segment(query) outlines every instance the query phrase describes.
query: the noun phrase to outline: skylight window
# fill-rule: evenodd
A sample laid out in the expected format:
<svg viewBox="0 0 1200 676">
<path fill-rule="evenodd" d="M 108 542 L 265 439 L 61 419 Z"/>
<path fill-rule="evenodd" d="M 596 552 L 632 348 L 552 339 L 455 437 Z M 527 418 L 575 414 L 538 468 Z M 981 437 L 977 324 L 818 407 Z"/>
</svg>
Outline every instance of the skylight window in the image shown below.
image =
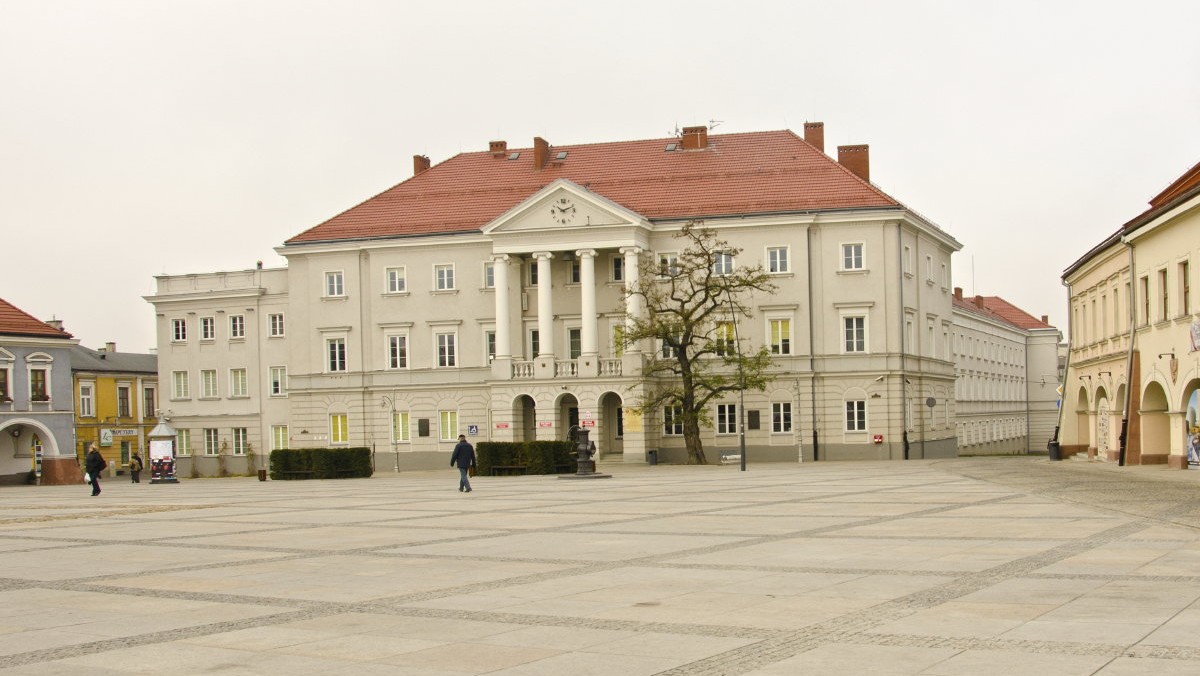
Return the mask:
<svg viewBox="0 0 1200 676">
<path fill-rule="evenodd" d="M 520 152 L 514 152 L 509 155 L 508 160 L 516 160 L 520 157 Z"/>
<path fill-rule="evenodd" d="M 673 142 L 667 144 L 665 148 L 665 152 L 671 152 L 677 150 L 678 144 Z"/>
<path fill-rule="evenodd" d="M 556 161 L 562 161 L 567 158 L 568 152 L 566 151 L 559 151 L 556 156 Z"/>
</svg>

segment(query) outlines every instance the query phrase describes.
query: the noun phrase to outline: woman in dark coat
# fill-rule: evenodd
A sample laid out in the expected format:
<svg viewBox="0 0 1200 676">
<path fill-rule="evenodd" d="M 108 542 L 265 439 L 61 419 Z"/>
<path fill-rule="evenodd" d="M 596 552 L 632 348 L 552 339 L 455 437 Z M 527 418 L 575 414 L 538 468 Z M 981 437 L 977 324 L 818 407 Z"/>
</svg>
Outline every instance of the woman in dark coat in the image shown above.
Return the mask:
<svg viewBox="0 0 1200 676">
<path fill-rule="evenodd" d="M 85 463 L 85 469 L 91 480 L 92 490 L 91 496 L 98 495 L 101 491 L 99 480 L 100 474 L 108 465 L 96 448 L 94 444 L 89 444 L 89 450 L 86 456 Z"/>
</svg>

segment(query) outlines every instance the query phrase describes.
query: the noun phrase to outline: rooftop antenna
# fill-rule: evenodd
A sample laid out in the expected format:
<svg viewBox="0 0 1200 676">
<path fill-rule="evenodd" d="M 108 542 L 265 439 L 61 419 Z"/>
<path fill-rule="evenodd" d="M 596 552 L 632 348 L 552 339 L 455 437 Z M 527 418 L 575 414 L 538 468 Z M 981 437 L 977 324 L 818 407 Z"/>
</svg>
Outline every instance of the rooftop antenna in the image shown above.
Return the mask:
<svg viewBox="0 0 1200 676">
<path fill-rule="evenodd" d="M 719 120 L 710 119 L 709 122 L 708 129 L 710 130 L 714 129 L 718 126 L 724 122 Z"/>
</svg>

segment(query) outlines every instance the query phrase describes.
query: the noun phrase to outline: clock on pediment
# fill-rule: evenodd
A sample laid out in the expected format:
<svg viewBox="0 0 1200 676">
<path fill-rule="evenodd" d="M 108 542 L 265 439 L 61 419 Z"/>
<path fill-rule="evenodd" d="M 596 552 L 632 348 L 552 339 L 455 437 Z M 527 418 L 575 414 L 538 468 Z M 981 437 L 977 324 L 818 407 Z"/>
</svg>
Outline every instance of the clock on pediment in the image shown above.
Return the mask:
<svg viewBox="0 0 1200 676">
<path fill-rule="evenodd" d="M 573 220 L 576 214 L 576 208 L 573 202 L 568 197 L 560 197 L 552 202 L 550 208 L 550 213 L 553 220 L 561 224 L 568 224 Z"/>
</svg>

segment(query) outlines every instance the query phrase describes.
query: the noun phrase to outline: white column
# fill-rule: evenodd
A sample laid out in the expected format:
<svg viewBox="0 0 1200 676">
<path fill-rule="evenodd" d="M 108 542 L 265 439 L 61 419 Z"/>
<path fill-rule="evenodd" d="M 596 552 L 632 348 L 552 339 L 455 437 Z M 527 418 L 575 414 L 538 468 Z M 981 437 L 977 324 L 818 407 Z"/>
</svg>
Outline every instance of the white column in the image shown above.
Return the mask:
<svg viewBox="0 0 1200 676">
<path fill-rule="evenodd" d="M 552 289 L 551 274 L 551 261 L 554 255 L 550 252 L 536 252 L 532 255 L 537 259 L 538 281 L 537 289 L 538 295 L 538 319 L 539 341 L 539 356 L 554 357 Z"/>
<path fill-rule="evenodd" d="M 496 337 L 496 358 L 510 358 L 512 354 L 511 345 L 510 306 L 510 295 L 508 271 L 509 255 L 498 255 L 491 257 L 494 264 L 495 303 Z"/>
<path fill-rule="evenodd" d="M 639 279 L 639 255 L 641 251 L 641 247 L 624 247 L 619 250 L 624 256 L 624 265 L 625 287 L 627 291 L 636 289 Z M 630 329 L 635 318 L 640 318 L 643 311 L 643 299 L 639 296 L 630 296 L 626 308 L 626 331 Z M 629 345 L 629 352 L 639 352 L 640 348 L 636 345 Z"/>
<path fill-rule="evenodd" d="M 585 248 L 576 252 L 580 262 L 581 288 L 581 308 L 582 322 L 581 355 L 591 356 L 598 354 L 596 298 L 595 258 L 597 251 Z"/>
</svg>

